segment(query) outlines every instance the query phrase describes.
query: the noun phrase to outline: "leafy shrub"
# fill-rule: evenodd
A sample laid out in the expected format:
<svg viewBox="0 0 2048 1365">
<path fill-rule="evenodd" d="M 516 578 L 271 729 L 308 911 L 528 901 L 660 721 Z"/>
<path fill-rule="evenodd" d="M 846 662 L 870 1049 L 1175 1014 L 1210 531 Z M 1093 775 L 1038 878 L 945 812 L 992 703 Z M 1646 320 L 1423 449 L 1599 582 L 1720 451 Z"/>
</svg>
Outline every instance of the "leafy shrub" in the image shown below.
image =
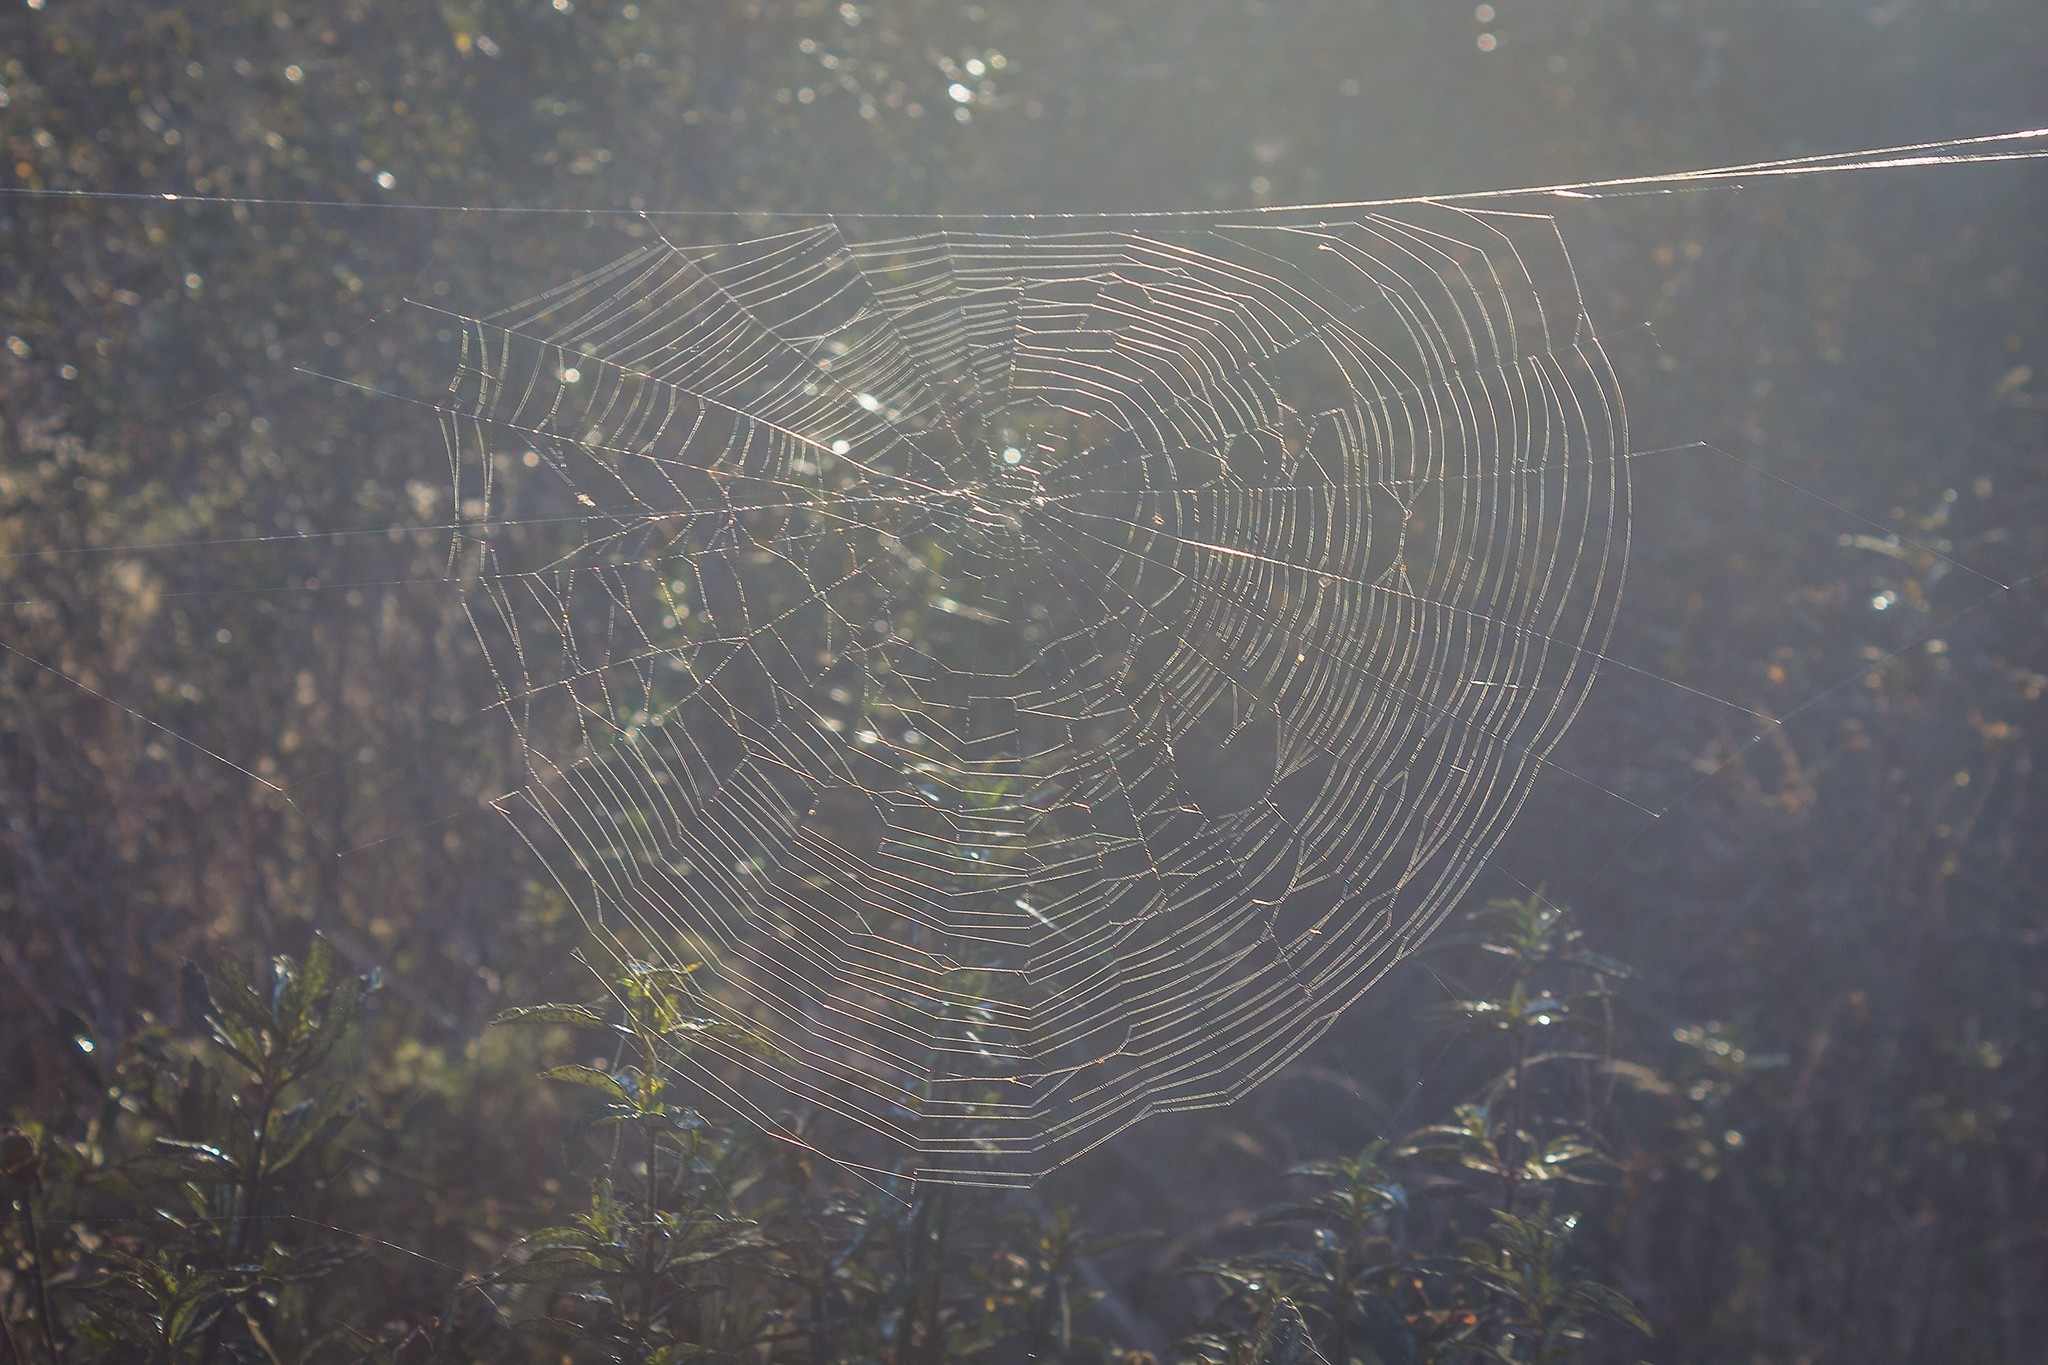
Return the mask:
<svg viewBox="0 0 2048 1365">
<path fill-rule="evenodd" d="M 260 1360 L 314 1348 L 328 1329 L 313 1287 L 362 1251 L 356 1239 L 335 1235 L 322 1215 L 336 1174 L 352 1154 L 345 1139 L 357 1111 L 349 1088 L 335 1084 L 335 1059 L 374 983 L 340 973 L 328 945 L 318 939 L 302 962 L 281 956 L 255 970 L 225 959 L 214 982 L 188 965 L 181 988 L 198 1039 L 146 1027 L 128 1055 L 104 1070 L 98 1043 L 77 1018 L 68 1019 L 68 1050 L 101 1101 L 77 1133 L 29 1118 L 7 1134 L 5 1172 L 11 1212 L 0 1297 L 15 1360 Z"/>
<path fill-rule="evenodd" d="M 1607 1003 L 1627 969 L 1588 950 L 1568 913 L 1539 896 L 1492 902 L 1438 948 L 1505 963 L 1504 978 L 1490 994 L 1454 1001 L 1439 1013 L 1487 1066 L 1482 1083 L 1445 1119 L 1347 1158 L 1306 1163 L 1289 1172 L 1302 1192 L 1257 1214 L 1257 1223 L 1280 1232 L 1277 1245 L 1201 1267 L 1224 1293 L 1207 1326 L 1185 1344 L 1192 1359 L 1219 1364 L 1322 1360 L 1387 1365 L 1478 1360 L 1551 1364 L 1569 1359 L 1597 1321 L 1610 1320 L 1646 1332 L 1649 1325 L 1626 1296 L 1581 1269 L 1573 1245 L 1586 1202 L 1598 1200 L 1612 1166 L 1595 1125 L 1594 1098 L 1608 1067 L 1612 1025 Z"/>
</svg>

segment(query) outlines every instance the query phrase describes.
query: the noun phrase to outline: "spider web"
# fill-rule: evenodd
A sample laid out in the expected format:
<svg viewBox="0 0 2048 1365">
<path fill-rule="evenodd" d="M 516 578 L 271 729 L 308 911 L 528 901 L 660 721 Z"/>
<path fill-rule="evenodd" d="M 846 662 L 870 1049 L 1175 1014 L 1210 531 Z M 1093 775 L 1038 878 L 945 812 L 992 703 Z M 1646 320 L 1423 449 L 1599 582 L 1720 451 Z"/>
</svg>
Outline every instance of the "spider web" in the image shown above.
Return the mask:
<svg viewBox="0 0 2048 1365">
<path fill-rule="evenodd" d="M 1420 206 L 1349 220 L 991 232 L 966 223 L 818 222 L 754 240 L 698 245 L 656 237 L 607 265 L 515 307 L 459 319 L 459 356 L 441 408 L 461 526 L 450 563 L 526 758 L 527 780 L 500 800 L 619 962 L 686 970 L 701 1025 L 680 1063 L 725 1103 L 781 1126 L 838 1115 L 831 1156 L 929 1179 L 1005 1183 L 1038 1176 L 1147 1114 L 1229 1102 L 1304 1048 L 1464 895 L 1587 694 L 1622 588 L 1628 501 L 1622 403 L 1549 218 Z"/>
</svg>

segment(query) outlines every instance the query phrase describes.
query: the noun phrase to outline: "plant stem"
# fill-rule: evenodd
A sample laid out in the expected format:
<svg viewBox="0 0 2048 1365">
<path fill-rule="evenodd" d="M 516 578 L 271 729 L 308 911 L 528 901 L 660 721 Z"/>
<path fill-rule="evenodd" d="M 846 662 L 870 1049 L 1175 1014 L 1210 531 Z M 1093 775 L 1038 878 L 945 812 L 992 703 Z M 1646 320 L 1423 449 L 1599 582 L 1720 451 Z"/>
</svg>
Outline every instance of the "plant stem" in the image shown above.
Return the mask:
<svg viewBox="0 0 2048 1365">
<path fill-rule="evenodd" d="M 936 1363 L 944 1359 L 941 1316 L 943 1300 L 942 1285 L 945 1269 L 944 1259 L 947 1223 L 946 1213 L 947 1197 L 946 1189 L 942 1185 L 931 1197 L 931 1249 L 929 1266 L 930 1276 L 927 1289 L 925 1343 L 927 1358 Z"/>
<path fill-rule="evenodd" d="M 1515 1021 L 1509 1123 L 1500 1147 L 1504 1179 L 1502 1211 L 1511 1215 L 1515 1214 L 1522 1166 L 1520 1137 L 1526 1116 L 1525 1084 L 1528 1064 L 1529 1028 L 1526 1018 Z M 1518 993 L 1527 994 L 1522 989 L 1524 982 L 1517 982 Z"/>
<path fill-rule="evenodd" d="M 47 1285 L 47 1268 L 39 1221 L 36 1214 L 36 1193 L 40 1186 L 40 1174 L 32 1174 L 27 1191 L 21 1204 L 29 1235 L 31 1256 L 33 1264 L 32 1276 L 36 1291 L 41 1332 L 53 1360 L 62 1360 L 65 1356 L 57 1321 L 53 1313 Z M 11 1349 L 13 1345 L 11 1330 L 9 1340 Z"/>
</svg>

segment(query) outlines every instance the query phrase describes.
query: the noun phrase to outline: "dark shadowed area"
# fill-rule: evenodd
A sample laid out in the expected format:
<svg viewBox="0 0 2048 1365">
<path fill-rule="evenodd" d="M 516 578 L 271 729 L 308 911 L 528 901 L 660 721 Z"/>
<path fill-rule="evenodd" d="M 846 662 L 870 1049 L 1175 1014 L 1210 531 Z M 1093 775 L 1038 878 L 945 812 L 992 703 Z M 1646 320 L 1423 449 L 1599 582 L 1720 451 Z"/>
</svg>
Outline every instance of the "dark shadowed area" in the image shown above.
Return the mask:
<svg viewBox="0 0 2048 1365">
<path fill-rule="evenodd" d="M 0 1197 L 0 1309 L 11 1359 L 1294 1360 L 2027 1361 L 2048 1350 L 2048 817 L 2032 771 L 2048 710 L 2048 175 L 2040 140 L 1947 147 L 1933 164 L 1547 196 L 1509 191 L 2011 132 L 2048 125 L 2048 28 L 2037 0 L 1335 0 L 463 2 L 28 0 L 0 23 Z M 789 500 L 749 460 L 748 397 L 718 421 L 734 477 L 654 485 L 556 460 L 604 443 L 532 408 L 534 383 L 579 383 L 562 343 L 517 364 L 508 336 L 601 303 L 674 319 L 646 367 L 752 356 L 629 271 L 564 302 L 548 289 L 670 247 L 735 294 L 757 268 L 789 299 L 845 266 L 744 244 L 823 225 L 899 281 L 930 265 L 1023 297 L 1075 264 L 1042 241 L 1084 228 L 1176 243 L 1147 285 L 1228 294 L 1253 256 L 1308 278 L 1316 253 L 1194 240 L 1210 211 L 1331 205 L 1282 218 L 1344 243 L 1377 201 L 1479 192 L 1563 252 L 1528 293 L 1580 298 L 1626 411 L 1626 498 L 1535 480 L 1550 509 L 1608 517 L 1627 584 L 1575 723 L 1514 733 L 1547 754 L 1447 896 L 1451 946 L 1387 953 L 1376 985 L 1236 1103 L 1073 1129 L 1035 1186 L 998 1192 L 917 1182 L 917 1123 L 831 1087 L 892 1084 L 907 1062 L 865 1038 L 815 1067 L 819 980 L 859 968 L 847 917 L 943 966 L 951 991 L 1021 1013 L 1099 979 L 1085 943 L 1040 979 L 921 928 L 918 882 L 1017 811 L 1044 866 L 1118 867 L 1095 767 L 1033 761 L 1034 745 L 1175 753 L 1183 823 L 1130 824 L 1155 841 L 1271 806 L 1290 827 L 1338 817 L 1369 726 L 1291 787 L 1287 744 L 1320 701 L 1135 702 L 1124 749 L 1090 730 L 1097 673 L 1157 674 L 1220 644 L 1092 610 L 1075 580 L 1145 597 L 1140 535 L 1021 572 L 998 500 L 852 513 L 877 478 L 943 486 L 946 473 L 865 463 Z M 656 860 L 669 906 L 736 900 L 760 867 L 701 877 L 586 720 L 617 709 L 620 746 L 661 713 L 706 792 L 756 761 L 764 814 L 807 858 L 779 892 L 845 960 L 782 923 L 623 914 L 597 902 Z M 1009 462 L 986 487 L 1150 510 L 1158 459 L 1048 400 L 952 435 Z M 1312 1007 L 1154 1013 L 1154 976 L 1105 974 L 1090 1016 L 1043 1054 L 1179 1109 L 1215 1087 L 1123 1063 L 1135 1018 L 1256 1071 L 1235 1020 L 1293 1039 Z M 1215 916 L 1215 981 L 1343 898 L 1230 920 L 1272 886 L 1241 866 L 1167 904 L 1143 950 L 1165 964 Z M 912 737 L 889 762 L 816 755 L 912 696 L 951 717 L 962 766 L 929 795 Z M 616 689 L 619 660 L 710 648 L 710 634 L 772 637 L 721 668 L 714 709 Z M 923 605 L 849 638 L 884 611 L 813 560 L 758 559 L 807 528 Z M 1002 1009 L 962 1010 L 937 1036 L 994 1088 L 1082 1091 L 987 1059 Z M 1355 377 L 1274 366 L 1282 408 L 1343 408 Z M 946 672 L 961 652 L 1021 676 L 1051 657 L 1047 691 L 998 695 Z M 1233 607 L 1360 658 L 1282 589 Z M 1349 1224 L 1276 1204 L 1353 1177 L 1376 1200 Z M 489 576 L 587 562 L 597 577 L 516 600 Z M 1526 1237 L 1552 1236 L 1581 1280 L 1534 1288 Z M 992 1121 L 945 1170 L 1009 1175 Z M 668 556 L 697 576 L 630 586 L 604 565 Z M 1311 560 L 1344 533 L 1303 513 L 1298 542 L 1259 547 Z M 727 521 L 663 530 L 664 501 L 701 498 Z M 933 1004 L 863 1001 L 880 1038 Z M 635 540 L 593 538 L 586 520 L 647 514 Z M 1392 1178 L 1332 1173 L 1379 1141 Z M 816 702 L 801 744 L 775 698 Z M 1343 514 L 1385 528 L 1388 507 L 1362 494 Z M 1555 596 L 1605 629 L 1599 592 Z M 1450 514 L 1400 503 L 1397 527 Z"/>
</svg>

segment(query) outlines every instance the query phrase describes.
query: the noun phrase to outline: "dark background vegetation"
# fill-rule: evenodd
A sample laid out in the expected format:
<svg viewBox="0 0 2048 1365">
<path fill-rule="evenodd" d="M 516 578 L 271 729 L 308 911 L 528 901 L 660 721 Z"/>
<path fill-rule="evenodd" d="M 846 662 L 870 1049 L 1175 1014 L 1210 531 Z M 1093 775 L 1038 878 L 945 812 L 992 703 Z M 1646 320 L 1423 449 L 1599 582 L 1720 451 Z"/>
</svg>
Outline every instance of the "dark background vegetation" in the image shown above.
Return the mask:
<svg viewBox="0 0 2048 1365">
<path fill-rule="evenodd" d="M 8 187 L 247 195 L 253 206 L 22 196 L 0 211 L 0 1099 L 15 1121 L 84 1139 L 109 1079 L 75 1074 L 81 1031 L 104 1059 L 191 1025 L 178 967 L 332 945 L 341 970 L 383 977 L 345 1068 L 365 1103 L 341 1139 L 360 1159 L 323 1179 L 325 1217 L 378 1238 L 350 1274 L 387 1322 L 432 1317 L 452 1291 L 587 1192 L 561 1142 L 579 1100 L 533 1079 L 565 1046 L 545 1031 L 485 1029 L 504 1008 L 595 993 L 574 955 L 581 927 L 482 800 L 512 784 L 516 754 L 478 712 L 489 685 L 430 535 L 381 531 L 445 518 L 444 459 L 432 421 L 301 372 L 380 384 L 413 353 L 393 303 L 431 293 L 480 312 L 619 250 L 616 219 L 569 214 L 345 210 L 327 201 L 548 208 L 1005 212 L 1202 208 L 1502 188 L 2018 129 L 2048 123 L 2048 27 L 2035 0 L 1497 0 L 1488 22 L 1461 1 L 662 3 L 49 0 L 0 12 L 0 133 Z M 1629 964 L 1608 1044 L 1662 1101 L 1600 1101 L 1615 1169 L 1583 1251 L 1657 1328 L 1584 1348 L 1666 1360 L 2038 1360 L 2048 1340 L 2048 912 L 2040 892 L 2048 821 L 2033 773 L 2048 686 L 2048 432 L 2048 176 L 2029 163 L 1890 171 L 1522 206 L 1555 213 L 1631 396 L 1637 463 L 1631 582 L 1614 654 L 1653 676 L 1612 668 L 1483 885 L 1570 903 L 1597 949 Z M 1409 963 L 1289 1072 L 1234 1109 L 1149 1122 L 987 1214 L 1073 1204 L 1090 1227 L 1161 1235 L 1088 1262 L 1104 1332 L 1157 1348 L 1217 1299 L 1186 1267 L 1236 1249 L 1287 1169 L 1440 1119 L 1474 1082 L 1426 1016 L 1453 969 Z M 27 1315 L 19 1266 L 0 1293 Z"/>
</svg>

